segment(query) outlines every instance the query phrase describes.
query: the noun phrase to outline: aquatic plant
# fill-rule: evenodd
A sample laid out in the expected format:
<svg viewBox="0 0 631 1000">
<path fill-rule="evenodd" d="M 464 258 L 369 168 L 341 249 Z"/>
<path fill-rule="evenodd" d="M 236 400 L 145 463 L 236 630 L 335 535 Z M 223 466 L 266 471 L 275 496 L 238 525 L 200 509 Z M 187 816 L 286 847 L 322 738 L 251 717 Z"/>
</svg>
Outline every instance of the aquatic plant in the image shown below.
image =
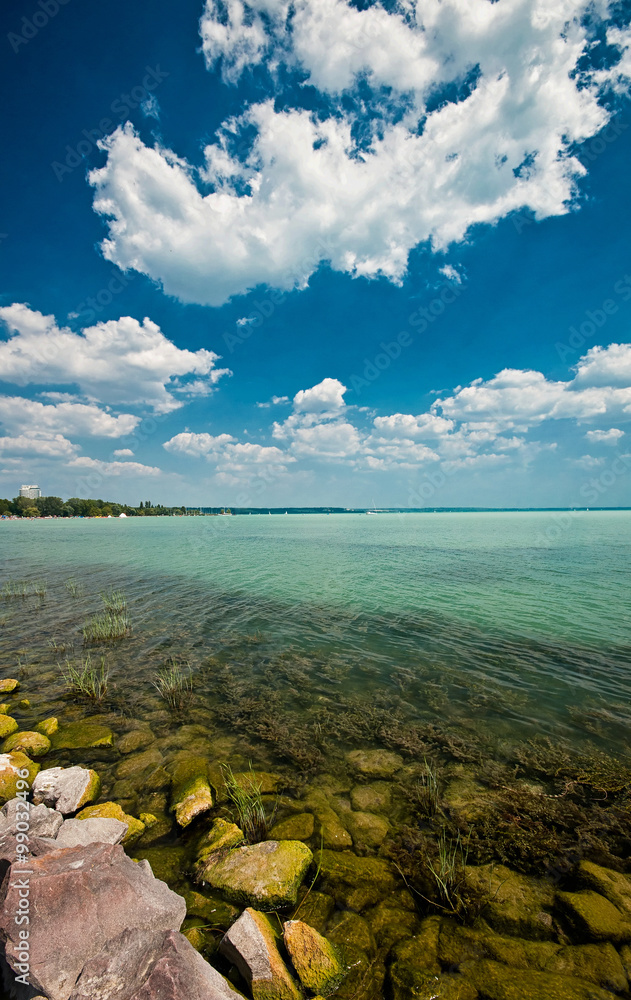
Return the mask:
<svg viewBox="0 0 631 1000">
<path fill-rule="evenodd" d="M 467 909 L 466 876 L 466 868 L 468 857 L 468 842 L 463 841 L 459 831 L 454 838 L 449 835 L 447 830 L 444 826 L 438 839 L 437 850 L 437 860 L 428 860 L 427 865 L 430 873 L 434 880 L 438 895 L 438 899 L 434 901 L 440 908 L 446 910 L 456 916 L 465 917 Z"/>
<path fill-rule="evenodd" d="M 193 689 L 192 676 L 189 661 L 180 662 L 172 656 L 158 673 L 153 682 L 154 686 L 173 712 L 182 713 L 189 707 L 192 699 Z"/>
<path fill-rule="evenodd" d="M 104 604 L 106 612 L 113 615 L 122 615 L 127 613 L 127 600 L 124 592 L 111 588 L 106 592 L 101 592 L 100 596 Z"/>
<path fill-rule="evenodd" d="M 65 583 L 65 588 L 73 598 L 75 598 L 82 595 L 84 591 L 83 585 L 74 578 L 69 578 Z"/>
<path fill-rule="evenodd" d="M 434 816 L 440 809 L 441 804 L 437 770 L 425 758 L 422 772 L 416 785 L 415 793 L 415 797 L 421 812 L 426 816 Z"/>
<path fill-rule="evenodd" d="M 131 629 L 130 619 L 126 613 L 118 614 L 105 611 L 90 618 L 83 627 L 83 640 L 85 644 L 94 644 L 113 641 L 123 638 L 128 635 Z"/>
<path fill-rule="evenodd" d="M 0 592 L 0 598 L 5 600 L 18 599 L 24 599 L 30 596 L 38 596 L 42 598 L 46 595 L 47 589 L 47 585 L 45 581 L 37 581 L 33 582 L 25 581 L 18 581 L 10 579 L 4 583 Z"/>
<path fill-rule="evenodd" d="M 249 843 L 255 843 L 264 839 L 268 832 L 269 822 L 262 799 L 262 787 L 250 765 L 249 772 L 238 781 L 235 776 L 230 765 L 222 764 L 222 770 L 226 791 L 238 814 L 238 824 Z"/>
<path fill-rule="evenodd" d="M 66 644 L 62 642 L 58 642 L 56 638 L 53 638 L 47 641 L 49 646 L 55 654 L 61 654 L 65 653 L 66 649 Z"/>
<path fill-rule="evenodd" d="M 65 665 L 60 667 L 63 678 L 70 692 L 76 696 L 84 697 L 96 703 L 101 703 L 107 693 L 109 676 L 109 670 L 106 665 L 104 656 L 97 667 L 92 661 L 89 653 L 85 658 L 80 660 L 78 664 L 66 659 Z"/>
</svg>

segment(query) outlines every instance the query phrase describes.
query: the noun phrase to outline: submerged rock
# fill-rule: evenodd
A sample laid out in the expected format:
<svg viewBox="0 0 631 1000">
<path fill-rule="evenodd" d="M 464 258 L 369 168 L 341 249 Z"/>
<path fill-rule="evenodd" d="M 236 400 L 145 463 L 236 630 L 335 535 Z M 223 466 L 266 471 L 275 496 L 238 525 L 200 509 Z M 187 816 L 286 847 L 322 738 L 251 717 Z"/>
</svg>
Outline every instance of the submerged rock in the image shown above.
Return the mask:
<svg viewBox="0 0 631 1000">
<path fill-rule="evenodd" d="M 592 941 L 612 941 L 619 944 L 631 942 L 631 921 L 612 903 L 607 898 L 592 890 L 582 890 L 576 893 L 564 892 L 557 893 L 557 900 L 560 908 L 575 934 L 583 940 Z"/>
<path fill-rule="evenodd" d="M 366 917 L 372 931 L 381 947 L 389 948 L 403 938 L 414 935 L 419 929 L 419 921 L 417 915 L 413 912 L 395 906 L 396 901 L 387 898 L 369 911 Z"/>
<path fill-rule="evenodd" d="M 19 680 L 10 678 L 1 680 L 0 681 L 0 693 L 2 695 L 11 693 L 19 689 L 20 685 Z"/>
<path fill-rule="evenodd" d="M 390 825 L 386 819 L 373 813 L 365 812 L 348 812 L 346 822 L 354 843 L 357 848 L 361 850 L 368 848 L 376 848 L 380 846 L 390 831 Z"/>
<path fill-rule="evenodd" d="M 52 736 L 52 745 L 54 750 L 69 749 L 84 749 L 103 746 L 112 746 L 114 734 L 106 725 L 85 720 L 66 724 L 60 727 Z"/>
<path fill-rule="evenodd" d="M 391 966 L 389 972 L 392 1000 L 477 1000 L 479 994 L 475 987 L 459 975 L 443 974 L 432 974 L 400 961 L 396 961 Z M 522 994 L 520 1000 L 531 1000 L 530 994 Z M 553 1000 L 552 996 L 546 1000 Z"/>
<path fill-rule="evenodd" d="M 352 911 L 338 911 L 332 919 L 327 931 L 327 936 L 329 940 L 338 945 L 353 946 L 369 954 L 373 953 L 376 949 L 376 943 L 369 925 L 365 919 Z"/>
<path fill-rule="evenodd" d="M 81 821 L 92 818 L 112 818 L 126 824 L 128 828 L 122 842 L 125 846 L 133 844 L 143 833 L 145 829 L 144 823 L 132 816 L 124 812 L 118 803 L 110 802 L 106 802 L 95 805 L 88 806 L 84 808 L 78 813 L 76 818 Z"/>
<path fill-rule="evenodd" d="M 556 937 L 551 916 L 554 903 L 554 891 L 552 886 L 542 880 L 518 874 L 501 865 L 490 864 L 478 867 L 469 866 L 465 868 L 467 890 L 476 896 L 482 907 L 482 916 L 499 933 L 537 940 L 548 940 Z"/>
<path fill-rule="evenodd" d="M 544 972 L 510 968 L 491 961 L 474 962 L 467 970 L 466 976 L 477 989 L 484 1000 L 611 1000 L 611 993 L 583 980 Z"/>
<path fill-rule="evenodd" d="M 4 739 L 9 736 L 18 731 L 19 727 L 18 722 L 10 716 L 5 714 L 0 714 L 0 739 Z"/>
<path fill-rule="evenodd" d="M 243 843 L 244 839 L 243 833 L 237 825 L 221 818 L 216 818 L 201 844 L 201 851 L 199 857 L 208 857 L 212 854 L 218 851 L 223 851 L 238 846 Z"/>
<path fill-rule="evenodd" d="M 4 805 L 1 812 L 0 829 L 0 837 L 13 836 L 18 832 L 17 823 L 23 822 L 22 816 L 28 810 L 29 837 L 48 838 L 55 838 L 63 822 L 63 817 L 58 811 L 48 808 L 45 804 L 33 805 L 15 797 Z"/>
<path fill-rule="evenodd" d="M 161 765 L 163 761 L 162 755 L 155 749 L 148 749 L 141 753 L 128 756 L 118 767 L 116 773 L 117 779 L 140 778 L 149 770 L 153 770 Z"/>
<path fill-rule="evenodd" d="M 578 870 L 578 880 L 581 888 L 591 889 L 605 897 L 631 919 L 631 877 L 627 875 L 599 866 L 591 862 L 581 861 Z"/>
<path fill-rule="evenodd" d="M 439 932 L 442 918 L 435 916 L 424 918 L 417 934 L 412 937 L 401 940 L 393 949 L 394 964 L 399 963 L 398 972 L 395 978 L 400 985 L 406 981 L 411 981 L 415 978 L 422 979 L 423 975 L 438 976 L 442 970 L 438 955 Z"/>
<path fill-rule="evenodd" d="M 22 751 L 32 757 L 39 757 L 44 755 L 50 751 L 51 747 L 51 742 L 48 737 L 38 732 L 26 731 L 15 732 L 4 740 L 1 749 L 1 753 L 8 753 L 14 750 Z"/>
<path fill-rule="evenodd" d="M 389 778 L 403 766 L 403 760 L 398 754 L 385 750 L 376 749 L 374 750 L 360 750 L 352 751 L 347 754 L 347 759 L 354 768 L 366 776 L 380 778 Z"/>
<path fill-rule="evenodd" d="M 341 850 L 352 847 L 352 837 L 342 822 L 338 814 L 332 807 L 331 803 L 332 799 L 325 791 L 313 787 L 304 798 L 304 804 L 312 810 L 318 820 L 315 826 L 315 833 L 322 838 L 323 846 L 328 849 L 337 849 Z"/>
<path fill-rule="evenodd" d="M 172 886 L 177 884 L 181 881 L 184 867 L 186 854 L 185 849 L 181 846 L 167 846 L 141 847 L 134 847 L 133 854 L 135 859 L 144 860 L 148 862 L 155 877 Z"/>
<path fill-rule="evenodd" d="M 177 759 L 171 770 L 172 779 L 171 808 L 175 815 L 177 823 L 182 827 L 186 827 L 198 816 L 213 808 L 213 798 L 208 777 L 208 765 L 204 758 L 193 756 L 184 756 Z"/>
<path fill-rule="evenodd" d="M 56 837 L 56 846 L 60 848 L 75 847 L 80 845 L 84 846 L 94 843 L 117 844 L 123 841 L 128 829 L 127 824 L 113 818 L 96 817 L 84 820 L 71 819 L 64 822 Z"/>
<path fill-rule="evenodd" d="M 352 808 L 357 811 L 372 813 L 389 810 L 392 803 L 392 787 L 390 783 L 382 781 L 378 781 L 367 784 L 353 786 L 350 795 Z"/>
<path fill-rule="evenodd" d="M 322 933 L 326 927 L 328 921 L 335 907 L 335 902 L 331 895 L 315 891 L 310 891 L 304 886 L 299 893 L 302 898 L 294 914 Z"/>
<path fill-rule="evenodd" d="M 306 923 L 300 920 L 291 920 L 284 923 L 283 939 L 292 963 L 304 988 L 312 992 L 326 996 L 338 986 L 344 976 L 344 969 L 335 945 L 329 941 Z"/>
<path fill-rule="evenodd" d="M 16 797 L 18 790 L 18 781 L 26 780 L 31 785 L 41 766 L 33 761 L 23 753 L 19 751 L 0 754 L 0 802 L 4 803 Z M 21 779 L 18 771 L 26 772 L 28 777 Z"/>
<path fill-rule="evenodd" d="M 117 743 L 117 747 L 120 753 L 125 754 L 134 753 L 147 747 L 154 742 L 155 738 L 150 730 L 142 729 L 137 729 L 129 732 L 120 737 Z"/>
<path fill-rule="evenodd" d="M 224 901 L 219 895 L 210 895 L 192 891 L 185 894 L 185 899 L 187 910 L 187 917 L 199 917 L 207 924 L 227 930 L 239 916 L 241 910 Z"/>
<path fill-rule="evenodd" d="M 57 732 L 59 727 L 58 719 L 55 717 L 50 717 L 37 724 L 35 728 L 36 731 L 50 738 L 53 734 Z"/>
<path fill-rule="evenodd" d="M 570 946 L 560 949 L 546 967 L 546 971 L 575 977 L 589 981 L 617 993 L 625 992 L 628 987 L 627 974 L 620 957 L 611 943 L 607 942 L 600 944 L 591 944 L 579 946 Z"/>
<path fill-rule="evenodd" d="M 237 968 L 250 987 L 254 1000 L 301 1000 L 301 993 L 284 964 L 277 947 L 275 932 L 267 916 L 249 907 L 232 926 L 221 941 L 220 950 Z"/>
<path fill-rule="evenodd" d="M 296 840 L 305 841 L 310 839 L 314 832 L 315 822 L 313 814 L 309 812 L 302 812 L 294 815 L 276 824 L 271 830 L 269 835 L 270 839 L 279 840 Z"/>
<path fill-rule="evenodd" d="M 68 768 L 59 767 L 49 768 L 40 772 L 34 780 L 32 789 L 34 803 L 42 802 L 56 809 L 64 815 L 71 814 L 93 802 L 99 797 L 101 785 L 100 779 L 96 771 L 76 765 Z"/>
<path fill-rule="evenodd" d="M 456 969 L 468 962 L 489 959 L 517 968 L 530 968 L 541 971 L 545 970 L 561 949 L 561 945 L 551 941 L 535 941 L 499 935 L 483 923 L 470 927 L 463 926 L 453 919 L 443 918 L 440 922 L 440 931 L 438 941 L 438 958 L 441 965 Z"/>
<path fill-rule="evenodd" d="M 320 873 L 323 884 L 323 889 L 333 895 L 337 902 L 351 909 L 358 911 L 369 905 L 374 905 L 397 888 L 397 880 L 395 871 L 387 861 L 378 858 L 358 857 L 350 852 L 323 850 L 316 853 L 316 860 L 320 860 Z"/>
<path fill-rule="evenodd" d="M 56 850 L 30 859 L 30 980 L 33 986 L 52 1000 L 67 1000 L 73 991 L 78 977 L 87 962 L 96 957 L 107 943 L 130 927 L 148 931 L 178 930 L 185 915 L 185 901 L 153 877 L 149 865 L 133 863 L 121 846 L 92 844 L 60 851 Z M 19 879 L 8 877 L 6 901 L 0 917 L 0 932 L 6 941 L 6 956 L 10 966 L 15 970 L 22 947 L 14 917 L 19 905 Z M 11 875 L 16 874 L 20 867 L 13 865 Z"/>
<path fill-rule="evenodd" d="M 296 904 L 298 890 L 313 857 L 309 848 L 300 841 L 268 841 L 258 844 L 233 849 L 226 855 L 215 854 L 208 859 L 203 870 L 203 880 L 226 895 L 229 901 L 238 904 L 259 906 L 268 910 L 272 910 Z"/>
</svg>

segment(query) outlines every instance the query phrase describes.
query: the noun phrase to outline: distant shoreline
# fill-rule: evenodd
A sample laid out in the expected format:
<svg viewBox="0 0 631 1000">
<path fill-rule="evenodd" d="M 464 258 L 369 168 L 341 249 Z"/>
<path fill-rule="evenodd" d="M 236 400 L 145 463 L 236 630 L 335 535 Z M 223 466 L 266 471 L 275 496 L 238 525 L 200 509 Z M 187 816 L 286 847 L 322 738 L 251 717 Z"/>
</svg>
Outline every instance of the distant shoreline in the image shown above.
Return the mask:
<svg viewBox="0 0 631 1000">
<path fill-rule="evenodd" d="M 251 515 L 268 516 L 315 514 L 327 515 L 334 514 L 397 514 L 492 513 L 577 513 L 620 512 L 631 511 L 631 507 L 526 507 L 522 508 L 484 507 L 380 508 L 292 507 L 269 508 L 232 508 L 228 516 L 238 516 Z M 1 521 L 34 521 L 57 520 L 61 521 L 80 520 L 119 520 L 119 515 L 78 515 L 62 516 L 48 515 L 33 517 L 4 514 L 0 516 Z M 222 517 L 227 516 L 222 508 L 187 508 L 186 513 L 151 514 L 152 518 L 159 517 L 185 518 L 190 517 Z M 124 516 L 126 520 L 144 519 L 142 515 L 129 514 Z"/>
</svg>

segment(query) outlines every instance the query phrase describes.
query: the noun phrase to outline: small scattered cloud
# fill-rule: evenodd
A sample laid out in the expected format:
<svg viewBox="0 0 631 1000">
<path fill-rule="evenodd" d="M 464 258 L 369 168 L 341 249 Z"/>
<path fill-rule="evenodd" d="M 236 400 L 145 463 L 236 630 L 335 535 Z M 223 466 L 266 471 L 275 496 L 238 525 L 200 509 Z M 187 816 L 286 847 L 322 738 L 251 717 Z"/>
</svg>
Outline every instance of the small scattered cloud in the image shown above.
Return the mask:
<svg viewBox="0 0 631 1000">
<path fill-rule="evenodd" d="M 125 448 L 121 449 L 113 450 L 113 457 L 132 457 L 135 453 L 130 449 Z"/>
<path fill-rule="evenodd" d="M 624 436 L 624 431 L 617 428 L 611 428 L 607 430 L 590 430 L 585 434 L 585 438 L 592 444 L 601 444 L 616 445 L 620 439 Z"/>
<path fill-rule="evenodd" d="M 159 122 L 160 120 L 160 106 L 155 94 L 150 94 L 146 99 L 141 102 L 140 107 L 142 113 L 145 118 L 153 118 Z"/>
</svg>

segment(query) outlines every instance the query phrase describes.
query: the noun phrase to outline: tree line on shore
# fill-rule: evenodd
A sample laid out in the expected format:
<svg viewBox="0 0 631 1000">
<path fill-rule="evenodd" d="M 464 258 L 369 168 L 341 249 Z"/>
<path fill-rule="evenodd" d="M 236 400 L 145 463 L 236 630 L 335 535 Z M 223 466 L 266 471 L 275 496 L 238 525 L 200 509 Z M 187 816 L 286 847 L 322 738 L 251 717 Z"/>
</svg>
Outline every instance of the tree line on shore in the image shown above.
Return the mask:
<svg viewBox="0 0 631 1000">
<path fill-rule="evenodd" d="M 166 507 L 160 504 L 154 505 L 149 501 L 141 501 L 137 507 L 99 499 L 70 498 L 65 501 L 61 497 L 50 496 L 33 499 L 19 496 L 12 499 L 0 499 L 0 515 L 8 515 L 31 518 L 40 517 L 97 517 L 118 516 L 123 513 L 128 516 L 162 516 L 186 513 L 186 506 Z"/>
</svg>

